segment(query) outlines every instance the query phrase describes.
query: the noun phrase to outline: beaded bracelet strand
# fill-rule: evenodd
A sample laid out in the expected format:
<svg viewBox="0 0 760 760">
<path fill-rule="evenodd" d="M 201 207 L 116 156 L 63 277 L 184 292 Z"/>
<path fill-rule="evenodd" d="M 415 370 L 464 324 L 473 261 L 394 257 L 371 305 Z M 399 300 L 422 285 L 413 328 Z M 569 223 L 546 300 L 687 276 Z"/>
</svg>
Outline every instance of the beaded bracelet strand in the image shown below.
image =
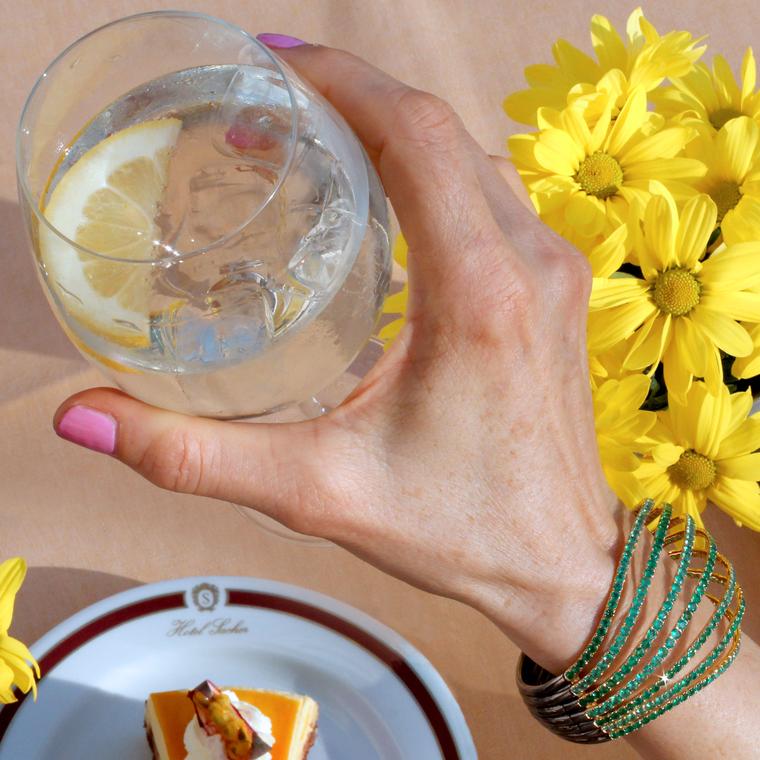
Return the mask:
<svg viewBox="0 0 760 760">
<path fill-rule="evenodd" d="M 518 687 L 531 712 L 548 728 L 564 738 L 574 742 L 597 743 L 621 737 L 639 729 L 709 685 L 729 667 L 738 654 L 745 603 L 732 566 L 719 552 L 709 534 L 695 524 L 691 516 L 671 518 L 672 509 L 667 503 L 654 510 L 652 500 L 646 500 L 639 509 L 624 547 L 602 615 L 596 630 L 576 661 L 561 676 L 553 676 L 523 654 L 518 665 Z M 624 657 L 634 627 L 642 612 L 660 557 L 665 555 L 678 563 L 669 589 L 650 626 Z M 618 609 L 631 566 L 632 557 L 642 535 L 650 535 L 644 525 L 654 529 L 649 554 L 627 610 L 621 614 Z M 671 663 L 675 646 L 688 630 L 697 608 L 705 598 L 716 607 L 684 654 Z M 682 677 L 675 679 L 693 660 L 724 620 L 728 625 L 717 644 L 699 664 Z M 682 592 L 687 577 L 697 580 L 683 609 L 668 631 L 665 627 Z M 721 598 L 708 592 L 711 582 L 723 586 L 724 592 Z M 691 565 L 696 557 L 704 561 L 702 568 Z M 615 632 L 611 634 L 613 623 L 620 614 L 621 619 Z"/>
<path fill-rule="evenodd" d="M 663 508 L 656 530 L 651 550 L 641 579 L 635 593 L 633 601 L 623 621 L 621 628 L 608 649 L 588 674 L 578 680 L 571 689 L 575 695 L 579 696 L 591 686 L 601 674 L 605 672 L 618 655 L 627 642 L 633 627 L 637 621 L 649 589 L 660 558 L 660 554 L 670 522 L 672 507 L 667 503 Z M 582 698 L 580 706 L 584 706 Z"/>
<path fill-rule="evenodd" d="M 717 546 L 701 531 L 696 531 L 707 537 L 709 550 L 693 549 L 691 554 L 702 554 L 706 556 L 706 560 L 704 568 L 700 573 L 699 581 L 695 587 L 684 611 L 676 622 L 673 630 L 666 640 L 656 651 L 644 668 L 610 698 L 587 711 L 589 718 L 595 718 L 611 710 L 620 704 L 642 686 L 644 681 L 652 675 L 674 647 L 703 597 L 711 579 L 717 556 Z M 658 688 L 662 681 L 657 681 Z M 690 574 L 688 569 L 686 575 Z"/>
<path fill-rule="evenodd" d="M 580 703 L 584 708 L 597 703 L 615 689 L 627 677 L 646 655 L 662 629 L 683 587 L 691 559 L 695 536 L 695 525 L 692 517 L 687 517 L 683 548 L 677 571 L 670 589 L 651 626 L 632 652 L 614 674 L 598 687 L 580 699 Z M 684 613 L 667 639 L 674 644 L 690 618 Z M 655 656 L 643 667 L 637 677 L 646 678 L 653 674 L 658 664 Z M 588 711 L 589 718 L 599 714 L 599 707 Z"/>
</svg>

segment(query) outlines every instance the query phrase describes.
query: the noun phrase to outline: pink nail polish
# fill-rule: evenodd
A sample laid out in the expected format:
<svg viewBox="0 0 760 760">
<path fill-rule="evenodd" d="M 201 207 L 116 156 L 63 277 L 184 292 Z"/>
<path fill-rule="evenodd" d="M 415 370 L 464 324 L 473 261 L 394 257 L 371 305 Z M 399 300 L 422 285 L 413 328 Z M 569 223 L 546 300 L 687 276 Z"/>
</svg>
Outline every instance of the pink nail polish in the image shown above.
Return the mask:
<svg viewBox="0 0 760 760">
<path fill-rule="evenodd" d="M 114 454 L 116 443 L 116 420 L 108 414 L 83 406 L 74 406 L 67 410 L 58 423 L 56 430 L 57 434 L 64 439 L 98 452 L 108 454 Z"/>
<path fill-rule="evenodd" d="M 257 39 L 268 47 L 276 49 L 286 49 L 308 44 L 304 41 L 298 38 L 286 35 L 270 33 L 263 33 L 258 35 L 257 34 Z"/>
</svg>

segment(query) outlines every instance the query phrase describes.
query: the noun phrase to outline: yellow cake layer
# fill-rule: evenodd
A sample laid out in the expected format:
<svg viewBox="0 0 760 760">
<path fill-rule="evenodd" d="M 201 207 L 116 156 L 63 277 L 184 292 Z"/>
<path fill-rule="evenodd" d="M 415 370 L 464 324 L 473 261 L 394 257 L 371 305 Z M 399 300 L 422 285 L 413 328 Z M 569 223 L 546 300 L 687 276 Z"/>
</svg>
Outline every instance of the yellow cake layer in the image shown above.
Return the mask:
<svg viewBox="0 0 760 760">
<path fill-rule="evenodd" d="M 316 728 L 318 710 L 316 702 L 308 697 L 280 692 L 232 687 L 220 687 L 234 692 L 240 700 L 256 707 L 272 721 L 272 733 L 276 741 L 271 753 L 273 760 L 305 760 Z M 185 690 L 151 693 L 146 704 L 146 728 L 152 738 L 157 760 L 185 760 L 186 754 L 183 738 L 188 723 L 196 717 L 193 705 Z"/>
</svg>

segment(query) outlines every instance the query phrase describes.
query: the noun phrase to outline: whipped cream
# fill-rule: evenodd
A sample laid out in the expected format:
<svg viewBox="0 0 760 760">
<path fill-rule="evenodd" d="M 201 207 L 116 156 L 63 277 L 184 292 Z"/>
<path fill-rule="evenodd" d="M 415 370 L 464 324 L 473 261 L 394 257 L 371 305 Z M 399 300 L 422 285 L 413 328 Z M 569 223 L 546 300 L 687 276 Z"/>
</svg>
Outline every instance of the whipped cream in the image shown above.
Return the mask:
<svg viewBox="0 0 760 760">
<path fill-rule="evenodd" d="M 184 735 L 184 743 L 187 753 L 186 760 L 227 760 L 223 742 L 219 735 L 208 735 L 195 717 L 187 725 Z M 233 691 L 222 692 L 228 696 L 232 704 L 251 727 L 268 745 L 274 746 L 275 740 L 271 733 L 272 729 L 272 724 L 270 719 L 254 706 L 246 702 L 241 701 Z M 271 752 L 261 756 L 260 760 L 271 760 Z"/>
</svg>

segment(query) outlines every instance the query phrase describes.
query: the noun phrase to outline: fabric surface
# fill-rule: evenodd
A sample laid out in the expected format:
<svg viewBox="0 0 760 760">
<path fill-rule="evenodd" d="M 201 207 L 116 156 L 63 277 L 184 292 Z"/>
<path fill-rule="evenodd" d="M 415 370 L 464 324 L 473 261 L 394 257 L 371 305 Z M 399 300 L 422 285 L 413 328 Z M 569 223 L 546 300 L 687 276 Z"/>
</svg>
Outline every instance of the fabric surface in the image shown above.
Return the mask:
<svg viewBox="0 0 760 760">
<path fill-rule="evenodd" d="M 112 460 L 63 443 L 51 431 L 51 417 L 58 403 L 75 390 L 104 382 L 70 346 L 51 314 L 35 275 L 17 205 L 14 172 L 14 133 L 21 106 L 37 75 L 63 47 L 93 28 L 126 14 L 179 5 L 166 0 L 0 0 L 0 63 L 3 103 L 0 113 L 0 549 L 0 559 L 21 554 L 30 562 L 29 578 L 18 599 L 13 634 L 30 642 L 63 618 L 92 601 L 140 582 L 204 573 L 255 575 L 309 586 L 360 607 L 407 636 L 440 670 L 463 707 L 482 760 L 528 759 L 569 760 L 591 756 L 587 748 L 563 744 L 530 719 L 517 694 L 513 675 L 518 652 L 489 621 L 459 604 L 427 595 L 385 576 L 338 549 L 297 546 L 263 533 L 227 504 L 163 493 Z M 588 48 L 588 22 L 593 12 L 603 12 L 621 27 L 633 4 L 582 0 L 262 0 L 184 0 L 183 9 L 203 11 L 239 24 L 253 32 L 279 32 L 350 49 L 396 76 L 450 100 L 480 143 L 491 153 L 503 153 L 506 135 L 516 129 L 500 109 L 504 95 L 521 85 L 524 65 L 548 60 L 551 43 L 560 35 Z M 656 0 L 644 10 L 660 31 L 684 27 L 696 34 L 709 32 L 712 52 L 723 52 L 734 66 L 760 25 L 760 6 L 750 0 L 704 2 L 700 0 Z M 713 525 L 733 559 L 749 597 L 759 585 L 756 536 L 738 531 L 717 513 Z M 593 749 L 595 760 L 623 760 L 636 756 L 624 743 Z M 747 631 L 754 631 L 760 599 L 751 600 Z M 562 506 L 547 504 L 547 519 Z M 678 709 L 663 720 L 678 721 Z"/>
</svg>

